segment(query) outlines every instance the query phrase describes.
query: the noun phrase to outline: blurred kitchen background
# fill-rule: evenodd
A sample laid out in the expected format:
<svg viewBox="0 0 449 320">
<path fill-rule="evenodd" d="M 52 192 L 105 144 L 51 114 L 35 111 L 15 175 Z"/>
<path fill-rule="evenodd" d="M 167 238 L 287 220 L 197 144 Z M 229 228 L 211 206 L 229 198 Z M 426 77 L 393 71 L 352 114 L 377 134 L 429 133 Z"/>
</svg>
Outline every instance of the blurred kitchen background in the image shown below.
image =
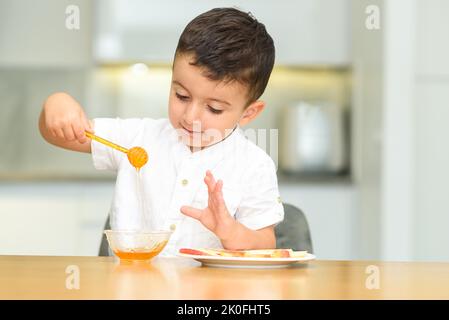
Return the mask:
<svg viewBox="0 0 449 320">
<path fill-rule="evenodd" d="M 36 124 L 44 99 L 55 91 L 66 91 L 82 103 L 89 117 L 166 117 L 173 54 L 179 35 L 186 24 L 198 14 L 214 7 L 235 6 L 250 12 L 265 24 L 276 45 L 276 65 L 264 96 L 268 106 L 251 128 L 279 129 L 278 155 L 277 159 L 280 190 L 284 202 L 296 205 L 305 212 L 310 225 L 315 253 L 319 259 L 365 259 L 449 261 L 449 147 L 449 21 L 449 2 L 445 0 L 299 0 L 269 1 L 171 0 L 167 1 L 119 0 L 0 0 L 0 254 L 73 255 L 96 255 L 104 223 L 113 193 L 114 173 L 93 170 L 90 155 L 68 152 L 50 145 L 41 138 Z M 78 9 L 80 16 L 79 30 L 73 18 Z"/>
</svg>

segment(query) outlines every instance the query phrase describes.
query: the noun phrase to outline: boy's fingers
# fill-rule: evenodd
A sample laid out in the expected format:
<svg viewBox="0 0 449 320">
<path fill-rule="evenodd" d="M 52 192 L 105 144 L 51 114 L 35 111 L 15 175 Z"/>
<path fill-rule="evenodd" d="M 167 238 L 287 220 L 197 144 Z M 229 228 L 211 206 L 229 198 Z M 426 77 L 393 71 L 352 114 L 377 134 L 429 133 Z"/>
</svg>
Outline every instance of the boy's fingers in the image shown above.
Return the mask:
<svg viewBox="0 0 449 320">
<path fill-rule="evenodd" d="M 226 213 L 226 209 L 222 192 L 223 182 L 221 179 L 216 182 L 210 170 L 207 170 L 206 173 L 205 181 L 208 187 L 209 197 L 209 206 L 215 213 L 220 214 Z"/>
<path fill-rule="evenodd" d="M 208 172 L 207 173 L 214 185 L 215 185 L 216 182 L 212 173 L 208 170 Z"/>
<path fill-rule="evenodd" d="M 214 207 L 212 211 L 214 212 L 215 216 L 217 216 L 219 219 L 224 218 L 229 218 L 229 214 L 226 208 L 226 205 L 224 201 L 223 194 L 222 189 L 223 191 L 223 182 L 222 180 L 218 180 L 215 192 L 213 194 L 213 203 Z"/>
<path fill-rule="evenodd" d="M 200 221 L 203 210 L 198 209 L 188 206 L 182 206 L 180 209 L 180 210 L 183 214 L 198 220 Z"/>
<path fill-rule="evenodd" d="M 214 185 L 211 180 L 209 176 L 206 176 L 204 179 L 205 182 L 207 186 L 208 190 L 209 196 L 211 196 L 211 194 L 213 191 L 215 186 Z"/>
<path fill-rule="evenodd" d="M 75 140 L 75 136 L 73 130 L 71 126 L 65 126 L 67 127 L 63 127 L 64 136 L 66 140 L 71 141 Z"/>
<path fill-rule="evenodd" d="M 84 143 L 88 140 L 87 139 L 84 132 L 84 128 L 81 125 L 77 124 L 72 124 L 72 127 L 76 137 L 77 141 L 83 144 Z"/>
<path fill-rule="evenodd" d="M 220 202 L 222 201 L 222 194 L 221 187 L 222 183 L 220 179 L 219 182 L 216 183 L 214 191 L 210 193 L 209 197 L 210 203 L 209 203 L 211 208 L 214 213 L 219 213 L 218 211 L 222 210 L 223 208 Z"/>
<path fill-rule="evenodd" d="M 85 130 L 93 133 L 93 130 L 91 125 L 89 119 L 88 119 L 84 116 L 81 118 L 83 119 L 84 129 Z"/>
<path fill-rule="evenodd" d="M 65 139 L 64 133 L 62 129 L 55 129 L 55 133 L 57 136 L 58 137 L 62 139 Z"/>
<path fill-rule="evenodd" d="M 216 186 L 215 192 L 220 193 L 222 192 L 223 182 L 221 179 L 217 181 Z"/>
<path fill-rule="evenodd" d="M 216 187 L 216 182 L 211 172 L 209 171 L 211 170 L 207 170 L 206 172 L 206 176 L 210 182 L 211 190 L 210 188 L 209 192 L 214 192 L 214 191 Z"/>
<path fill-rule="evenodd" d="M 222 214 L 222 213 L 226 212 L 225 207 L 225 205 L 222 190 L 223 185 L 223 181 L 222 180 L 218 180 L 215 193 L 215 196 L 217 208 L 218 213 Z"/>
</svg>

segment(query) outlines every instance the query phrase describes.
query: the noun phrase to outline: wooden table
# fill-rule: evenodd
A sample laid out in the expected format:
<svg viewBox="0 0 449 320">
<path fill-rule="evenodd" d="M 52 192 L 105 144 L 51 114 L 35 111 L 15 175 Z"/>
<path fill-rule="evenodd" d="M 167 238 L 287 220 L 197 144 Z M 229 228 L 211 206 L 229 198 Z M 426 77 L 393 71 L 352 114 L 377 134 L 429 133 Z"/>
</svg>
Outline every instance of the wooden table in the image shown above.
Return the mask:
<svg viewBox="0 0 449 320">
<path fill-rule="evenodd" d="M 303 265 L 298 265 L 284 269 L 229 269 L 202 267 L 197 262 L 182 258 L 155 258 L 151 263 L 131 264 L 119 264 L 113 257 L 55 257 L 33 256 L 0 256 L 0 299 L 239 299 L 423 299 L 449 299 L 449 263 L 414 263 L 359 261 L 313 261 Z M 379 281 L 374 278 L 378 273 Z"/>
</svg>

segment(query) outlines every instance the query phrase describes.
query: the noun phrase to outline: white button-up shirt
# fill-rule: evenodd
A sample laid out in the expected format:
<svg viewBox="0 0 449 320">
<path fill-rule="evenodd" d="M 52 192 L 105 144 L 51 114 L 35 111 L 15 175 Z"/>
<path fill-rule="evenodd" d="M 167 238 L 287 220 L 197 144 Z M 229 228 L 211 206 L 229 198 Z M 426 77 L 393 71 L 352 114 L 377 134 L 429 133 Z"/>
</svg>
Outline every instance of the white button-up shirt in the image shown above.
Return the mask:
<svg viewBox="0 0 449 320">
<path fill-rule="evenodd" d="M 116 184 L 110 212 L 111 229 L 133 230 L 142 228 L 142 223 L 154 230 L 169 230 L 173 224 L 177 227 L 161 255 L 175 255 L 181 247 L 196 248 L 222 248 L 220 240 L 197 220 L 183 215 L 180 211 L 180 207 L 185 205 L 202 209 L 207 207 L 208 199 L 207 187 L 204 181 L 206 171 L 210 169 L 216 180 L 223 179 L 223 195 L 227 209 L 235 219 L 249 228 L 257 230 L 283 221 L 284 213 L 278 189 L 275 164 L 266 152 L 245 137 L 241 129 L 237 127 L 229 136 L 219 143 L 192 153 L 189 147 L 179 140 L 176 131 L 167 119 L 145 119 L 96 118 L 94 122 L 94 134 L 127 148 L 138 146 L 142 147 L 147 151 L 149 158 L 148 163 L 137 173 L 136 169 L 130 164 L 125 154 L 92 140 L 92 157 L 95 168 L 102 170 L 113 170 L 117 172 Z M 142 199 L 138 199 L 140 194 L 144 195 Z M 141 178 L 137 179 L 139 173 Z"/>
</svg>

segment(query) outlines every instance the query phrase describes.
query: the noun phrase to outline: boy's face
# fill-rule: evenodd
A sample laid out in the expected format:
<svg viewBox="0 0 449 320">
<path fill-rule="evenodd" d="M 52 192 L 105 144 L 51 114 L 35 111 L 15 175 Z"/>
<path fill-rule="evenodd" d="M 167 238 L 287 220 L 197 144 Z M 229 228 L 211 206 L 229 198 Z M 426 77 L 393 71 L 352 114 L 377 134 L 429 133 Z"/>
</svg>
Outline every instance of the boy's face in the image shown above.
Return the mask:
<svg viewBox="0 0 449 320">
<path fill-rule="evenodd" d="M 247 101 L 247 87 L 235 81 L 228 83 L 221 81 L 213 81 L 204 74 L 205 69 L 189 64 L 194 56 L 186 54 L 177 55 L 174 62 L 172 80 L 169 99 L 169 120 L 185 144 L 194 148 L 201 148 L 211 145 L 220 141 L 230 134 L 237 124 L 245 125 L 257 116 L 262 110 L 265 104 L 261 101 L 252 102 L 246 109 Z"/>
</svg>

